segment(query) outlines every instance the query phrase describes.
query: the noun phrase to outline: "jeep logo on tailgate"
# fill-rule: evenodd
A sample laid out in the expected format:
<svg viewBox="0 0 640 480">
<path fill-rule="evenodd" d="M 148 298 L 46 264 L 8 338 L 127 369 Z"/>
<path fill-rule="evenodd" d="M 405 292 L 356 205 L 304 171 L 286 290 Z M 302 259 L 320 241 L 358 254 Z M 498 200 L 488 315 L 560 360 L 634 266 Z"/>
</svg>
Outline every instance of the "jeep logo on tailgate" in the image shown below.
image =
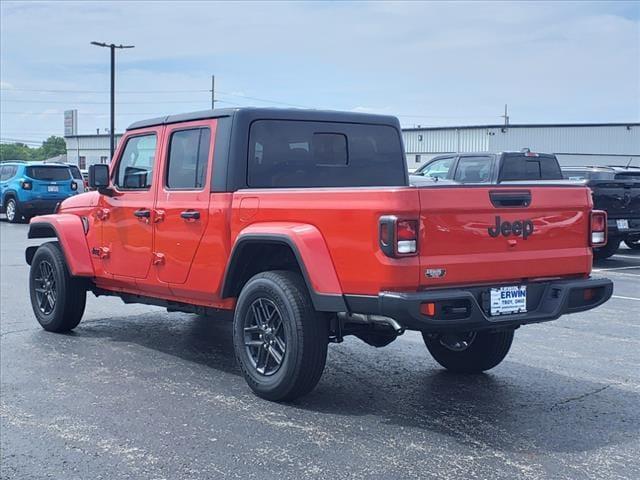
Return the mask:
<svg viewBox="0 0 640 480">
<path fill-rule="evenodd" d="M 488 232 L 491 237 L 495 238 L 501 235 L 507 237 L 513 234 L 515 236 L 522 236 L 525 241 L 534 231 L 534 226 L 532 220 L 517 220 L 513 222 L 506 221 L 502 222 L 500 216 L 495 216 L 495 226 L 489 227 Z"/>
</svg>

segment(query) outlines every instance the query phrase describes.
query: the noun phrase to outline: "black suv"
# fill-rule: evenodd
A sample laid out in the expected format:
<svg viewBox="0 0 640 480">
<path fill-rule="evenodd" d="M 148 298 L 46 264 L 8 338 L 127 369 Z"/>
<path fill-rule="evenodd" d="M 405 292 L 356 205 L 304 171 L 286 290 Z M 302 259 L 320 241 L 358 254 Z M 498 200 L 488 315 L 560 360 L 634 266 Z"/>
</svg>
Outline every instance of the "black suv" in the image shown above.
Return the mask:
<svg viewBox="0 0 640 480">
<path fill-rule="evenodd" d="M 607 211 L 608 217 L 608 241 L 605 246 L 594 250 L 594 254 L 599 258 L 607 258 L 614 254 L 623 240 L 630 249 L 640 249 L 640 167 L 606 166 L 583 166 L 581 167 L 563 167 L 562 171 L 565 178 L 570 180 L 581 181 L 591 188 L 594 202 L 594 208 Z"/>
</svg>

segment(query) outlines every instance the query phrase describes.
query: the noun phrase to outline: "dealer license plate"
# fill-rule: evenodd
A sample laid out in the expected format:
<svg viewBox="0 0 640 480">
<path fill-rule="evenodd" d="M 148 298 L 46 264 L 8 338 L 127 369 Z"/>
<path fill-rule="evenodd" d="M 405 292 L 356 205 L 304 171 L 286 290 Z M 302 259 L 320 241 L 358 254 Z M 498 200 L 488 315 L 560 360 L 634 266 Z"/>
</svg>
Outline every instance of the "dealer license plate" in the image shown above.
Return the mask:
<svg viewBox="0 0 640 480">
<path fill-rule="evenodd" d="M 492 288 L 490 292 L 490 313 L 492 316 L 497 315 L 505 315 L 509 314 L 522 313 L 527 311 L 527 286 L 510 286 L 508 287 Z"/>
<path fill-rule="evenodd" d="M 617 220 L 616 221 L 618 230 L 628 230 L 629 228 L 629 224 L 627 219 L 619 219 Z"/>
<path fill-rule="evenodd" d="M 48 187 L 48 192 L 57 192 L 59 191 L 59 187 L 56 185 L 51 185 L 49 186 Z"/>
</svg>

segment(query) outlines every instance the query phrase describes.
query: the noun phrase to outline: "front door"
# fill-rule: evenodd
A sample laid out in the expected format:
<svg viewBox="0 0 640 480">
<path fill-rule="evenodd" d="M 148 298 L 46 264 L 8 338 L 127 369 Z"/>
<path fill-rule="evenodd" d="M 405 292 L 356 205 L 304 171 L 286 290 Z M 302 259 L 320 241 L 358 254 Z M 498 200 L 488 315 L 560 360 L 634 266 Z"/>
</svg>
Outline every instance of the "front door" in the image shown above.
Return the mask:
<svg viewBox="0 0 640 480">
<path fill-rule="evenodd" d="M 161 127 L 137 131 L 132 135 L 123 138 L 124 144 L 119 146 L 115 165 L 111 172 L 114 196 L 101 195 L 102 217 L 102 242 L 105 252 L 103 264 L 106 272 L 117 276 L 139 278 L 146 278 L 152 262 L 153 246 L 153 208 L 158 174 L 156 166 L 159 153 Z"/>
<path fill-rule="evenodd" d="M 216 120 L 206 120 L 166 127 L 165 136 L 167 143 L 155 207 L 155 250 L 158 279 L 162 282 L 177 284 L 185 283 L 196 252 L 206 228 L 209 217 L 210 180 L 213 151 L 213 139 L 215 138 Z"/>
</svg>

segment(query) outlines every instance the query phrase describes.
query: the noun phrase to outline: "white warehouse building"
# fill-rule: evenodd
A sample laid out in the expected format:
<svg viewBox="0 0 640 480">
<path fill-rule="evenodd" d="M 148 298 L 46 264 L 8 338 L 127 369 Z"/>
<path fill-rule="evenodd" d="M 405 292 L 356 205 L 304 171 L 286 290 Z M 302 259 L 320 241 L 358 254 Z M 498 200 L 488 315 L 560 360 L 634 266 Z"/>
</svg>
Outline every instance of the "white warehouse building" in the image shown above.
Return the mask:
<svg viewBox="0 0 640 480">
<path fill-rule="evenodd" d="M 626 165 L 631 161 L 631 165 L 640 166 L 640 123 L 603 123 L 601 124 L 551 124 L 493 125 L 448 127 L 408 128 L 402 129 L 408 167 L 412 171 L 437 155 L 450 153 L 517 151 L 528 147 L 534 152 L 555 153 L 561 165 Z"/>
<path fill-rule="evenodd" d="M 67 150 L 67 162 L 78 165 L 80 169 L 86 169 L 91 165 L 99 163 L 109 163 L 110 159 L 110 136 L 107 134 L 82 134 L 78 135 L 65 135 L 66 146 Z M 115 134 L 116 147 L 123 134 Z"/>
</svg>

